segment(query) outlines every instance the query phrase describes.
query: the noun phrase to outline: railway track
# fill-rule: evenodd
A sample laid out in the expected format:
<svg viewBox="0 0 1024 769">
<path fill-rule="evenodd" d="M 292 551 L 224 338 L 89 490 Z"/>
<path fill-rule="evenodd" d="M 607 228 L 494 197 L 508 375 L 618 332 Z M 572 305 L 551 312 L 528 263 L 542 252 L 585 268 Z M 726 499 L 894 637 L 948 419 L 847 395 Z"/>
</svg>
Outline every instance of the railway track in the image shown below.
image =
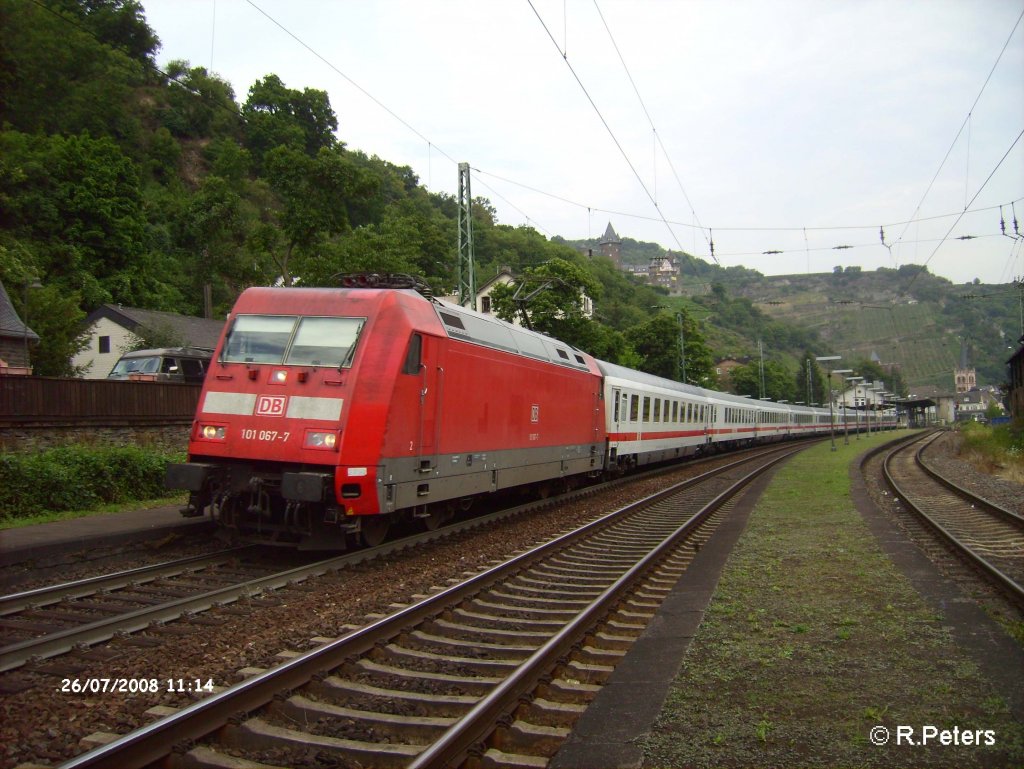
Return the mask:
<svg viewBox="0 0 1024 769">
<path fill-rule="evenodd" d="M 374 548 L 347 553 L 285 569 L 272 562 L 258 562 L 261 551 L 258 546 L 246 546 L 0 597 L 0 674 L 99 644 L 118 636 L 129 635 L 245 599 L 252 600 L 325 573 L 434 541 L 542 508 L 554 503 L 592 494 L 630 480 L 622 479 L 461 521 L 438 530 L 399 538 Z M 666 471 L 655 470 L 630 477 L 634 480 Z M 281 551 L 273 550 L 275 557 L 281 557 Z"/>
<path fill-rule="evenodd" d="M 1024 607 L 1024 518 L 968 491 L 929 467 L 924 456 L 928 447 L 942 433 L 935 432 L 926 434 L 917 440 L 895 448 L 887 454 L 883 462 L 883 474 L 900 503 L 924 523 L 938 537 L 1004 592 L 1019 606 Z"/>
<path fill-rule="evenodd" d="M 757 475 L 802 447 L 788 447 L 727 464 L 606 516 L 428 596 L 271 669 L 257 672 L 242 682 L 70 761 L 65 767 L 140 766 L 168 759 L 176 746 L 192 746 L 167 761 L 174 766 L 229 766 L 242 757 L 251 766 L 320 766 L 430 767 L 461 764 L 471 757 L 490 766 L 544 767 L 586 704 L 654 614 L 726 505 Z"/>
<path fill-rule="evenodd" d="M 119 634 L 130 633 L 226 602 L 245 594 L 245 589 L 233 597 L 233 591 L 244 585 L 256 586 L 269 572 L 279 571 L 253 560 L 261 548 L 247 546 L 42 588 L 0 597 L 0 672 L 15 669 L 32 660 L 44 659 L 107 640 Z"/>
</svg>

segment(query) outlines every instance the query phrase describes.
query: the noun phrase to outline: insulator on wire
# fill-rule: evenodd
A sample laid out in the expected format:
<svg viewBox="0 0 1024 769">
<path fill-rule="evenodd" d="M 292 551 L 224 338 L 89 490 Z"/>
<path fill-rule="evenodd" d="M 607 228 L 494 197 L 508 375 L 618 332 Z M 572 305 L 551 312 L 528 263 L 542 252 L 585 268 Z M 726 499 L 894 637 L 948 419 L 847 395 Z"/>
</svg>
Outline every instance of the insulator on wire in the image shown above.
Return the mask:
<svg viewBox="0 0 1024 769">
<path fill-rule="evenodd" d="M 1002 235 L 1006 236 L 1006 230 L 1005 221 L 1003 213 L 1003 207 L 1004 206 L 1000 205 L 1000 226 Z"/>
</svg>

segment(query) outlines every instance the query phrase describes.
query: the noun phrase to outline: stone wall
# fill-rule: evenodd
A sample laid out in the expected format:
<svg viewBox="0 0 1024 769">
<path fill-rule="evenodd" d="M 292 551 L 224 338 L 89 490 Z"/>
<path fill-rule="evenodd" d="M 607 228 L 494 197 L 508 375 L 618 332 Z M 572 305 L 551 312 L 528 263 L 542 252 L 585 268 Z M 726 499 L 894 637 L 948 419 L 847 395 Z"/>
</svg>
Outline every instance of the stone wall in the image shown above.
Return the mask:
<svg viewBox="0 0 1024 769">
<path fill-rule="evenodd" d="M 34 422 L 0 425 L 0 451 L 11 452 L 35 451 L 68 444 L 105 445 L 136 445 L 171 452 L 186 452 L 191 419 L 173 423 L 164 422 L 157 424 L 122 424 L 56 423 Z"/>
</svg>

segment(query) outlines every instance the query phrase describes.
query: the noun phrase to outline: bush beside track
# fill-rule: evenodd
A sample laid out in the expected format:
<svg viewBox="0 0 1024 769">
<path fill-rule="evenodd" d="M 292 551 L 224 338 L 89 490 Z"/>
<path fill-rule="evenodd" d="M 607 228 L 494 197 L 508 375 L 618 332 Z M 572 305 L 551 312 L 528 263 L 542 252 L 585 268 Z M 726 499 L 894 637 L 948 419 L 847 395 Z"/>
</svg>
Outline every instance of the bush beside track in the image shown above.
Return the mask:
<svg viewBox="0 0 1024 769">
<path fill-rule="evenodd" d="M 13 520 L 55 512 L 93 509 L 104 504 L 142 500 L 165 496 L 164 474 L 167 463 L 183 461 L 184 456 L 133 446 L 120 447 L 69 445 L 33 453 L 0 453 L 0 526 Z"/>
</svg>

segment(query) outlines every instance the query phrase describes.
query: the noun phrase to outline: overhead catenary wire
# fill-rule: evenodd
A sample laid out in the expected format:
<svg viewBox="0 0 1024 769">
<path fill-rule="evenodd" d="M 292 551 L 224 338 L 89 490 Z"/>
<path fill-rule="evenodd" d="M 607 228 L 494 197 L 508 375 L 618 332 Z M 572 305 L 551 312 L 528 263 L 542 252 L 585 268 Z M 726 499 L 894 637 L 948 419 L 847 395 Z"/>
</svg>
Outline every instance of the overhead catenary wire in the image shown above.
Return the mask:
<svg viewBox="0 0 1024 769">
<path fill-rule="evenodd" d="M 906 226 L 897 238 L 893 245 L 898 245 L 901 241 L 909 224 L 917 220 L 917 215 L 926 200 L 964 130 L 968 125 L 972 114 L 977 106 L 1001 60 L 1024 16 L 1024 10 L 1018 17 L 995 61 L 968 112 L 930 182 L 911 216 L 907 221 Z M 968 208 L 970 204 L 966 204 L 964 208 Z"/>
<path fill-rule="evenodd" d="M 714 230 L 721 232 L 791 232 L 795 233 L 822 232 L 849 230 L 878 230 L 880 226 L 877 222 L 854 224 L 830 224 L 815 226 L 786 225 L 774 226 L 759 225 L 739 226 L 724 226 L 719 224 L 709 227 L 678 220 L 668 219 L 669 223 L 676 226 L 700 230 L 708 235 Z M 580 202 L 480 168 L 473 168 L 474 172 L 587 211 L 645 221 L 663 221 L 660 217 L 637 213 Z M 965 213 L 974 214 L 997 210 L 1001 208 L 999 204 L 979 208 L 932 215 L 915 220 L 887 221 L 881 224 L 882 229 L 961 216 Z M 1023 197 L 1001 204 L 1005 206 L 1024 201 Z"/>
<path fill-rule="evenodd" d="M 677 236 L 661 210 L 657 202 L 622 145 L 573 66 L 569 61 L 568 56 L 559 49 L 557 42 L 531 0 L 527 1 L 547 35 L 561 55 L 563 60 L 615 145 L 650 201 L 681 252 L 684 250 Z M 712 252 L 712 258 L 718 261 Z"/>
<path fill-rule="evenodd" d="M 927 267 L 969 208 L 982 192 L 1017 144 L 1024 135 L 1024 129 L 1017 136 L 978 189 L 975 194 L 967 204 L 964 211 L 956 219 L 932 252 L 908 283 L 901 293 L 905 296 L 917 278 Z"/>
<path fill-rule="evenodd" d="M 654 140 L 661 149 L 663 154 L 674 177 L 677 185 L 687 204 L 700 232 L 704 235 L 706 241 L 710 247 L 710 238 L 696 213 L 694 206 L 681 182 L 679 175 L 665 146 L 644 101 L 607 22 L 598 4 L 597 0 L 593 0 L 595 8 L 601 21 L 604 26 L 613 47 L 622 65 L 624 70 L 651 128 Z"/>
</svg>

